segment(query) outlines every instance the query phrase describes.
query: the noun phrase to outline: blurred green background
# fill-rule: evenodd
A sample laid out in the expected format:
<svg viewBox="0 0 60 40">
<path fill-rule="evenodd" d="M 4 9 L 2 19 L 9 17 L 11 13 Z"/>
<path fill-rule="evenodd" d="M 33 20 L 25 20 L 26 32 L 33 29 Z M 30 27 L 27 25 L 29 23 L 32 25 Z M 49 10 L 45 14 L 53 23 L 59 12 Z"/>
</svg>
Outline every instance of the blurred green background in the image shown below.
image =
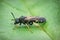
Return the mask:
<svg viewBox="0 0 60 40">
<path fill-rule="evenodd" d="M 0 0 L 0 40 L 60 40 L 60 0 Z M 43 28 L 42 30 L 33 25 L 31 26 L 30 26 L 30 28 L 34 32 L 32 33 L 28 31 L 28 29 L 25 26 L 23 27 L 21 26 L 21 28 L 15 28 L 15 26 L 14 26 L 13 22 L 10 20 L 13 19 L 12 15 L 11 15 L 11 12 L 13 12 L 16 18 L 17 17 L 17 18 L 23 15 L 23 16 L 41 16 L 41 17 L 45 17 L 47 21 L 46 25 L 43 25 L 41 26 Z M 15 30 L 12 29 L 15 28 Z M 34 27 L 33 26 L 34 26 Z M 42 26 L 43 26 L 43 27 Z M 43 30 L 44 29 L 44 30 Z"/>
</svg>

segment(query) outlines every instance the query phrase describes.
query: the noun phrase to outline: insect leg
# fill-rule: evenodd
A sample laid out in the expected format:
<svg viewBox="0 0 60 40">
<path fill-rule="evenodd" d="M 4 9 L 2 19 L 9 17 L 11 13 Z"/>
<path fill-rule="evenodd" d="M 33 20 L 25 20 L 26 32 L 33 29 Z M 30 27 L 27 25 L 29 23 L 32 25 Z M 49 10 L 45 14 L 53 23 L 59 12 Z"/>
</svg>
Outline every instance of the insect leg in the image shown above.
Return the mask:
<svg viewBox="0 0 60 40">
<path fill-rule="evenodd" d="M 28 29 L 28 32 L 29 30 L 32 34 L 33 33 L 30 29 L 28 25 L 26 23 L 26 25 Z"/>
<path fill-rule="evenodd" d="M 32 23 L 38 28 L 40 28 L 40 25 L 34 22 Z"/>
<path fill-rule="evenodd" d="M 22 24 L 20 23 L 19 23 L 20 25 Z"/>
</svg>

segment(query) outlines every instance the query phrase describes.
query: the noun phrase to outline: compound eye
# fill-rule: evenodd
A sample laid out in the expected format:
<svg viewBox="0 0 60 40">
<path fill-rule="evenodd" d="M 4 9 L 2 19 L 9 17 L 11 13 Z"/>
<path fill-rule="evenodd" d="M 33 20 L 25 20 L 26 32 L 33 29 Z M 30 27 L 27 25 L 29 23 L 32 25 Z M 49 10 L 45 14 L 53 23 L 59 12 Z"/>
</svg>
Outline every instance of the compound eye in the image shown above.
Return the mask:
<svg viewBox="0 0 60 40">
<path fill-rule="evenodd" d="M 18 24 L 19 23 L 19 19 L 15 19 L 15 20 L 14 24 Z"/>
<path fill-rule="evenodd" d="M 16 18 L 16 22 L 19 22 L 18 18 L 17 20 Z"/>
</svg>

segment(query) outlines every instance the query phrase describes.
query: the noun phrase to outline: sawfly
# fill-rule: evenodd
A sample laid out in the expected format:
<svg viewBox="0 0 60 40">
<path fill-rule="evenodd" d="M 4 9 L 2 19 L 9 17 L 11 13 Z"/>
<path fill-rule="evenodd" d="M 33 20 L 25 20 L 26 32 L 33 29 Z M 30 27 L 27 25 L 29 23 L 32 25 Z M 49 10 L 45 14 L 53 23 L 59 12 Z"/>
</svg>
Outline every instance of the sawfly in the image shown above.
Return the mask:
<svg viewBox="0 0 60 40">
<path fill-rule="evenodd" d="M 35 23 L 45 23 L 46 21 L 47 20 L 43 17 L 39 17 L 35 16 L 37 17 L 33 16 L 22 16 L 18 18 L 15 18 L 14 14 L 11 12 L 12 15 L 15 21 L 14 24 L 17 25 L 15 24 L 20 24 L 21 25 L 22 24 L 33 25 L 33 21 Z"/>
</svg>

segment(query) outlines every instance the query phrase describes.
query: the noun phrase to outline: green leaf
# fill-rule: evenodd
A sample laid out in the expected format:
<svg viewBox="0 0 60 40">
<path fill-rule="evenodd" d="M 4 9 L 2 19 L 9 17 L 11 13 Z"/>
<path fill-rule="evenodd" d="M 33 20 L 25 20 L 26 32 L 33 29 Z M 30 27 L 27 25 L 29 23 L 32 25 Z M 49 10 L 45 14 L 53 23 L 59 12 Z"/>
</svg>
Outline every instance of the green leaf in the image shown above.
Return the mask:
<svg viewBox="0 0 60 40">
<path fill-rule="evenodd" d="M 60 40 L 60 1 L 58 0 L 0 0 L 0 40 Z M 46 19 L 46 23 L 44 24 L 36 24 L 39 25 L 38 27 L 34 25 L 30 26 L 32 25 L 28 26 L 30 27 L 30 32 L 28 29 L 26 26 L 27 25 L 22 25 L 15 27 L 15 26 L 11 20 L 12 19 L 13 19 L 12 15 L 11 14 L 12 11 L 17 19 L 18 17 L 23 16 L 39 16 L 47 18 Z M 31 33 L 32 30 L 33 33 Z"/>
</svg>

